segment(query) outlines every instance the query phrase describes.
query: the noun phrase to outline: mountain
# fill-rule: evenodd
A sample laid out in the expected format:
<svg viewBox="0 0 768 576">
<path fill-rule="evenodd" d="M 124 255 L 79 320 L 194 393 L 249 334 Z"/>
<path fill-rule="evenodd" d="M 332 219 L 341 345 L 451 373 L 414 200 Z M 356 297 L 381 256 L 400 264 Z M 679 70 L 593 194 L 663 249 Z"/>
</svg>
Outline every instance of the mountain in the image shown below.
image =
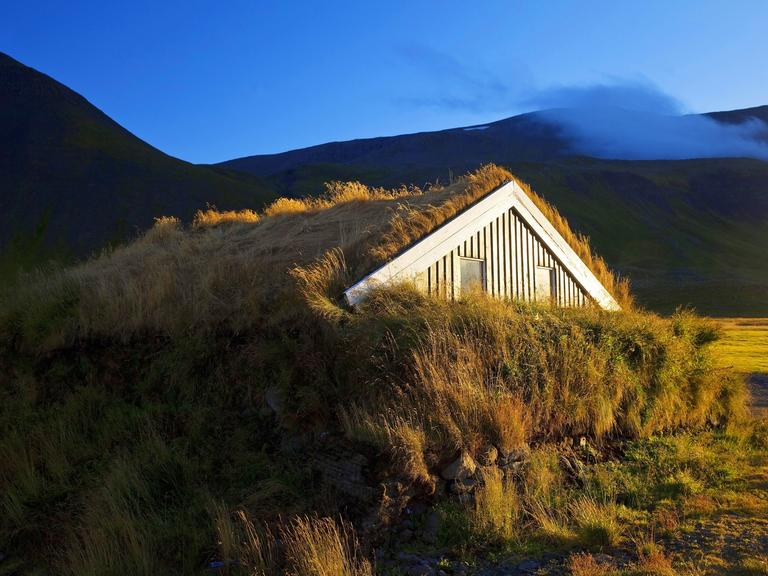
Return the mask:
<svg viewBox="0 0 768 576">
<path fill-rule="evenodd" d="M 733 124 L 741 123 L 750 119 L 758 119 L 768 124 L 768 105 L 748 108 L 728 111 L 712 112 L 705 115 L 722 123 Z"/>
<path fill-rule="evenodd" d="M 444 182 L 487 161 L 508 167 L 561 210 L 575 228 L 590 237 L 597 251 L 619 272 L 629 276 L 641 304 L 666 313 L 681 304 L 691 304 L 707 314 L 768 316 L 768 239 L 768 162 L 745 158 L 709 158 L 686 160 L 625 161 L 574 156 L 568 138 L 541 114 L 531 113 L 479 126 L 397 136 L 332 143 L 278 154 L 240 158 L 222 165 L 250 172 L 270 181 L 284 195 L 302 196 L 321 189 L 322 182 L 331 179 L 358 179 L 367 184 L 389 186 L 405 182 L 417 183 Z M 708 114 L 719 123 L 738 124 L 752 117 L 768 122 L 768 106 Z"/>
<path fill-rule="evenodd" d="M 460 174 L 485 162 L 504 162 L 509 160 L 539 162 L 567 155 L 570 151 L 569 142 L 560 136 L 556 127 L 542 120 L 537 113 L 529 113 L 482 125 L 394 136 L 328 143 L 277 154 L 251 156 L 227 161 L 220 165 L 264 177 L 269 177 L 284 193 L 300 195 L 306 191 L 300 185 L 311 173 L 326 176 L 354 174 L 373 179 L 380 184 L 395 185 L 404 182 L 416 182 L 424 178 L 443 179 L 451 172 Z"/>
<path fill-rule="evenodd" d="M 640 303 L 665 313 L 686 302 L 709 314 L 768 316 L 768 170 L 768 162 L 745 158 L 634 161 L 597 159 L 578 155 L 567 133 L 541 113 L 525 114 L 482 125 L 389 137 L 330 143 L 277 154 L 240 158 L 213 166 L 190 164 L 164 154 L 131 134 L 76 93 L 52 79 L 0 53 L 0 285 L 19 267 L 30 267 L 47 258 L 80 258 L 109 243 L 119 242 L 150 226 L 154 217 L 166 214 L 188 219 L 208 202 L 220 208 L 257 208 L 277 195 L 300 196 L 319 194 L 325 181 L 354 179 L 375 186 L 445 182 L 488 161 L 508 167 L 558 207 L 577 230 L 591 237 L 594 245 L 612 267 L 631 278 Z M 768 105 L 749 109 L 712 113 L 706 116 L 725 126 L 754 118 L 768 122 Z"/>
<path fill-rule="evenodd" d="M 123 240 L 150 226 L 156 216 L 167 214 L 190 218 L 196 210 L 210 203 L 220 208 L 258 206 L 274 197 L 272 189 L 257 177 L 216 166 L 193 165 L 165 154 L 130 133 L 78 94 L 51 78 L 0 53 L 0 216 L 0 284 L 19 267 L 28 266 L 50 257 L 63 258 L 80 257 L 109 243 Z"/>
</svg>

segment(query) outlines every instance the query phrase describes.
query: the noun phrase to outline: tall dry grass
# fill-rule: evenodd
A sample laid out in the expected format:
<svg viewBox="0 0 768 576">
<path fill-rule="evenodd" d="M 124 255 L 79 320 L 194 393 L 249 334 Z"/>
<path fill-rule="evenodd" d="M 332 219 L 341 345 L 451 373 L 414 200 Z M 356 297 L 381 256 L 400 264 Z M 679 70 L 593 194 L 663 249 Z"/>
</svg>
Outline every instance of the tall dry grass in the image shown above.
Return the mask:
<svg viewBox="0 0 768 576">
<path fill-rule="evenodd" d="M 220 212 L 212 208 L 198 212 L 190 229 L 184 229 L 176 217 L 158 217 L 155 226 L 131 244 L 111 250 L 73 268 L 32 274 L 12 293 L 0 294 L 0 338 L 43 350 L 64 346 L 82 338 L 116 338 L 124 340 L 150 333 L 175 335 L 223 330 L 239 332 L 281 316 L 281 309 L 295 312 L 297 300 L 309 300 L 328 317 L 338 319 L 344 315 L 337 302 L 343 289 L 514 176 L 495 165 L 486 165 L 447 187 L 382 189 L 366 187 L 358 182 L 328 184 L 322 197 L 306 199 L 279 199 L 260 214 L 250 210 Z M 621 294 L 625 286 L 613 278 L 601 259 L 592 256 L 586 239 L 573 233 L 554 209 L 525 188 L 570 243 L 624 306 L 628 301 Z"/>
<path fill-rule="evenodd" d="M 225 211 L 219 211 L 212 207 L 205 210 L 198 210 L 193 219 L 192 228 L 195 229 L 218 226 L 223 224 L 242 223 L 256 223 L 263 217 L 257 212 L 249 209 Z"/>
<path fill-rule="evenodd" d="M 470 517 L 475 529 L 484 534 L 491 540 L 497 539 L 506 543 L 514 542 L 520 539 L 522 534 L 522 511 L 516 486 L 511 478 L 505 479 L 503 474 L 498 468 L 486 468 L 482 473 L 481 478 L 482 486 L 476 490 L 474 500 L 470 506 Z"/>
<path fill-rule="evenodd" d="M 246 512 L 239 510 L 233 516 L 220 506 L 216 513 L 216 526 L 219 539 L 219 550 L 226 565 L 234 566 L 232 572 L 258 576 L 278 576 L 286 574 L 292 576 L 373 576 L 373 567 L 363 553 L 353 527 L 349 522 L 342 520 L 338 521 L 325 517 L 296 516 L 279 527 L 279 540 L 268 527 L 255 523 Z"/>
<path fill-rule="evenodd" d="M 422 295 L 415 288 L 405 285 L 380 289 L 351 318 L 351 336 L 359 353 L 373 358 L 376 374 L 355 374 L 355 379 L 374 378 L 373 393 L 346 408 L 347 433 L 353 438 L 390 445 L 389 439 L 402 427 L 418 431 L 423 438 L 424 458 L 413 454 L 411 461 L 421 461 L 432 452 L 449 453 L 462 449 L 474 453 L 482 446 L 491 444 L 507 451 L 535 442 L 584 435 L 598 440 L 611 437 L 638 437 L 685 427 L 696 427 L 743 418 L 745 385 L 710 367 L 705 349 L 711 336 L 710 325 L 683 311 L 669 320 L 639 312 L 615 314 L 592 309 L 539 308 L 502 302 L 479 293 L 453 303 Z M 385 325 L 389 339 L 384 341 L 377 336 Z"/>
</svg>

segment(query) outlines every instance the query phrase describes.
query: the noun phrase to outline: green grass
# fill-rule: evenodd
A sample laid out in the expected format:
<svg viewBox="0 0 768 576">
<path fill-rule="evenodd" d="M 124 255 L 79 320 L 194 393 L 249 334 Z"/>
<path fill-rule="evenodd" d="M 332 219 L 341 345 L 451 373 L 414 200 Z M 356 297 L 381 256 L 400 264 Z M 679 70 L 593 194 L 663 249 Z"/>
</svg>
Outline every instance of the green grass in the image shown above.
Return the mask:
<svg viewBox="0 0 768 576">
<path fill-rule="evenodd" d="M 718 319 L 725 336 L 715 345 L 714 356 L 719 366 L 733 369 L 742 373 L 768 373 L 768 318 L 731 318 L 727 319 Z"/>
</svg>

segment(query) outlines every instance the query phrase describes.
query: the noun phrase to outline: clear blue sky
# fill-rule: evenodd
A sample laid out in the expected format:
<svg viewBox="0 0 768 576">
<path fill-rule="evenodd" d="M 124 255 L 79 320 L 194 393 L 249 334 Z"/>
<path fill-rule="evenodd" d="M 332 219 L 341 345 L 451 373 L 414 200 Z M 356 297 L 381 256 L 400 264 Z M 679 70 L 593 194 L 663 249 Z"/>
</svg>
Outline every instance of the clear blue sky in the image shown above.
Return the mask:
<svg viewBox="0 0 768 576">
<path fill-rule="evenodd" d="M 430 2 L 417 0 L 376 2 L 199 0 L 119 2 L 4 0 L 0 22 L 0 49 L 72 87 L 135 134 L 168 153 L 195 162 L 214 162 L 250 154 L 275 152 L 329 141 L 430 130 L 485 122 L 532 109 L 539 91 L 562 87 L 628 82 L 648 83 L 678 99 L 689 112 L 728 109 L 768 104 L 768 2 L 680 1 L 637 2 L 547 1 Z"/>
</svg>

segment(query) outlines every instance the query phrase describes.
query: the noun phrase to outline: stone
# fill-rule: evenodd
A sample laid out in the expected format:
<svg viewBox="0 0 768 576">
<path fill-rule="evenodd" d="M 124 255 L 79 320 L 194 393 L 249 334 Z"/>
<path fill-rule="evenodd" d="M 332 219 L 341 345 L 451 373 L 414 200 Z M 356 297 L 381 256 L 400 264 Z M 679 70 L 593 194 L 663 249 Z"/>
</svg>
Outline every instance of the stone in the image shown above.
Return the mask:
<svg viewBox="0 0 768 576">
<path fill-rule="evenodd" d="M 308 459 L 312 468 L 320 472 L 325 482 L 346 495 L 362 501 L 368 501 L 375 497 L 376 490 L 368 485 L 365 477 L 364 470 L 367 465 L 367 460 L 362 454 L 351 453 L 341 449 L 329 449 L 322 452 L 316 452 Z"/>
<path fill-rule="evenodd" d="M 466 479 L 450 481 L 449 488 L 450 493 L 457 495 L 466 495 L 473 491 L 477 483 L 474 478 L 464 478 Z"/>
<path fill-rule="evenodd" d="M 265 402 L 274 413 L 279 416 L 284 413 L 286 401 L 286 396 L 284 390 L 278 386 L 272 386 L 267 388 L 264 395 Z"/>
<path fill-rule="evenodd" d="M 515 463 L 526 461 L 530 453 L 530 448 L 528 444 L 523 444 L 521 446 L 507 450 L 499 450 L 499 454 L 497 464 L 501 467 L 508 467 Z"/>
<path fill-rule="evenodd" d="M 437 543 L 442 520 L 441 514 L 433 510 L 426 517 L 422 533 L 423 540 L 431 544 Z"/>
<path fill-rule="evenodd" d="M 523 561 L 517 565 L 517 570 L 524 573 L 532 573 L 536 571 L 540 567 L 540 563 L 535 560 L 530 559 Z"/>
<path fill-rule="evenodd" d="M 498 456 L 498 450 L 494 445 L 489 445 L 480 450 L 478 457 L 478 461 L 481 465 L 486 466 L 490 466 L 496 463 Z"/>
<path fill-rule="evenodd" d="M 473 476 L 477 468 L 477 465 L 469 453 L 463 450 L 458 458 L 441 470 L 441 476 L 447 480 L 463 480 Z"/>
</svg>

